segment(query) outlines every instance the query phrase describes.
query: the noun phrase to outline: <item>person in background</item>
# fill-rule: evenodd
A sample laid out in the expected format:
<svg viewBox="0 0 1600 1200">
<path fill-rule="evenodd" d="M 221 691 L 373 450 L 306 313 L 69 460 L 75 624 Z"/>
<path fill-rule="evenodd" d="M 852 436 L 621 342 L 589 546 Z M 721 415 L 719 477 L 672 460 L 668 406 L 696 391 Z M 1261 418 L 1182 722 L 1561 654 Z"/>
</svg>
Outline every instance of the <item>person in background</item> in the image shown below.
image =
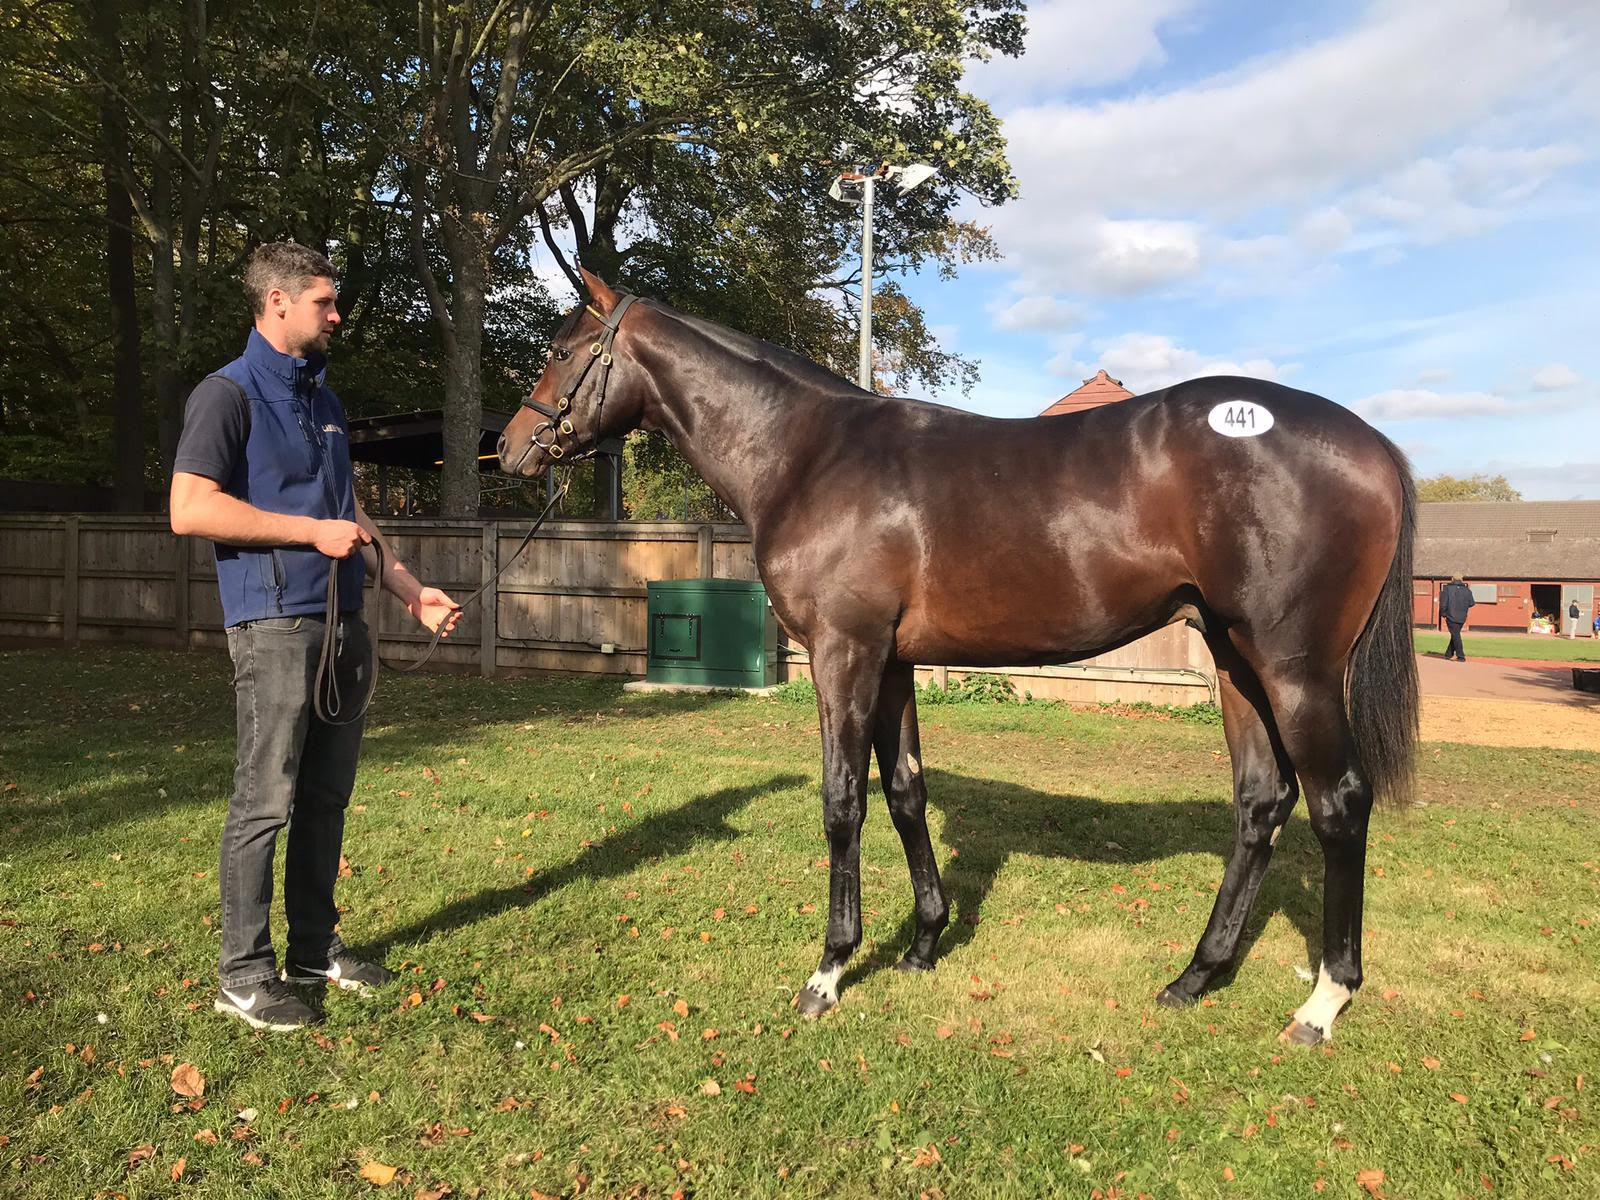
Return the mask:
<svg viewBox="0 0 1600 1200">
<path fill-rule="evenodd" d="M 1567 638 L 1574 641 L 1577 636 L 1580 614 L 1580 608 L 1575 597 L 1570 601 L 1567 613 Z"/>
<path fill-rule="evenodd" d="M 1463 626 L 1467 619 L 1468 611 L 1475 603 L 1471 590 L 1464 582 L 1461 574 L 1457 572 L 1443 588 L 1440 595 L 1440 612 L 1449 631 L 1450 639 L 1444 655 L 1446 660 L 1466 661 L 1460 634 Z"/>
</svg>

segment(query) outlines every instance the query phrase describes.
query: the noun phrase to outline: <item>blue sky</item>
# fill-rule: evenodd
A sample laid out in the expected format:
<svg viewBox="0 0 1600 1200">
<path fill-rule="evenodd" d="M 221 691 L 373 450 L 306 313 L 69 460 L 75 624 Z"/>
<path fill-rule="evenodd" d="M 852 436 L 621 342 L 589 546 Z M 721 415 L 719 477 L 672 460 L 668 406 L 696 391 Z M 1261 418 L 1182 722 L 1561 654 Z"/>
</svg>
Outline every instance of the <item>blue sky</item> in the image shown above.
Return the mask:
<svg viewBox="0 0 1600 1200">
<path fill-rule="evenodd" d="M 963 214 L 990 226 L 1005 257 L 941 282 L 931 272 L 907 283 L 947 346 L 981 362 L 975 390 L 930 398 L 1000 416 L 1033 415 L 1102 366 L 1137 392 L 1207 373 L 1249 373 L 1322 394 L 1354 408 L 1408 449 L 1420 474 L 1504 473 L 1529 499 L 1600 498 L 1600 70 L 1600 4 L 1593 0 L 1396 0 L 1317 6 L 1189 0 L 1048 0 L 1030 5 L 1027 55 L 974 66 L 968 84 L 1002 116 L 1020 199 Z"/>
</svg>

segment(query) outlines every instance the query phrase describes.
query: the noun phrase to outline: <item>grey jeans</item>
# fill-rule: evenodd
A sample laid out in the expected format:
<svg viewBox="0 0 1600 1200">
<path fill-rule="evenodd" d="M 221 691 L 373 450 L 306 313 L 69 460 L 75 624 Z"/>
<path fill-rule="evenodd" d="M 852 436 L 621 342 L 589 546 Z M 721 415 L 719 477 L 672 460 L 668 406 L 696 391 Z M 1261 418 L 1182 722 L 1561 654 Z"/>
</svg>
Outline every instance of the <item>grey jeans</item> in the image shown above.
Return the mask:
<svg viewBox="0 0 1600 1200">
<path fill-rule="evenodd" d="M 316 718 L 311 695 L 326 622 L 318 615 L 256 620 L 226 630 L 235 670 L 237 740 L 234 788 L 223 830 L 220 858 L 222 929 L 219 981 L 223 987 L 240 988 L 276 975 L 276 962 L 269 928 L 274 856 L 279 830 L 288 825 L 283 893 L 288 932 L 287 955 L 295 963 L 318 964 L 343 947 L 335 931 L 337 916 L 334 900 L 346 810 L 354 781 L 364 722 L 335 727 Z M 370 636 L 358 613 L 342 616 L 337 669 L 347 705 L 364 696 L 372 668 Z"/>
</svg>

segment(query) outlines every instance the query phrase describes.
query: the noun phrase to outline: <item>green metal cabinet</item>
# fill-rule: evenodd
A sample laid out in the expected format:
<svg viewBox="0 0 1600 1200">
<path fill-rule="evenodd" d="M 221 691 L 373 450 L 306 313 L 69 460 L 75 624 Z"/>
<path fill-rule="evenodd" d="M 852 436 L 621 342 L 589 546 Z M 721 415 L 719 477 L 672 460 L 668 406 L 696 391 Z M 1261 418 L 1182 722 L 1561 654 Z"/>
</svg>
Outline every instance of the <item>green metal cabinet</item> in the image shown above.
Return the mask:
<svg viewBox="0 0 1600 1200">
<path fill-rule="evenodd" d="M 766 687 L 777 683 L 777 624 L 761 582 L 725 579 L 692 579 L 647 582 L 648 643 L 646 680 L 653 683 L 674 683 L 739 688 Z"/>
</svg>

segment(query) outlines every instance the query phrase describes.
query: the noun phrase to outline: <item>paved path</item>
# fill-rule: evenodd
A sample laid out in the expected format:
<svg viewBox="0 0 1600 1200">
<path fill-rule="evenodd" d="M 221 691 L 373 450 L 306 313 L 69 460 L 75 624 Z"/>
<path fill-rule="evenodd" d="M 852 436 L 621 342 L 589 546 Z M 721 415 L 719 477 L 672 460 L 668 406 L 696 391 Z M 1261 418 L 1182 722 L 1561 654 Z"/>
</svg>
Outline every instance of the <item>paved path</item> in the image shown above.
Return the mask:
<svg viewBox="0 0 1600 1200">
<path fill-rule="evenodd" d="M 1502 659 L 1469 659 L 1465 662 L 1448 661 L 1436 654 L 1418 654 L 1417 659 L 1423 696 L 1447 696 L 1530 701 L 1600 709 L 1600 696 L 1576 691 L 1572 686 L 1572 667 L 1589 665 Z"/>
</svg>

